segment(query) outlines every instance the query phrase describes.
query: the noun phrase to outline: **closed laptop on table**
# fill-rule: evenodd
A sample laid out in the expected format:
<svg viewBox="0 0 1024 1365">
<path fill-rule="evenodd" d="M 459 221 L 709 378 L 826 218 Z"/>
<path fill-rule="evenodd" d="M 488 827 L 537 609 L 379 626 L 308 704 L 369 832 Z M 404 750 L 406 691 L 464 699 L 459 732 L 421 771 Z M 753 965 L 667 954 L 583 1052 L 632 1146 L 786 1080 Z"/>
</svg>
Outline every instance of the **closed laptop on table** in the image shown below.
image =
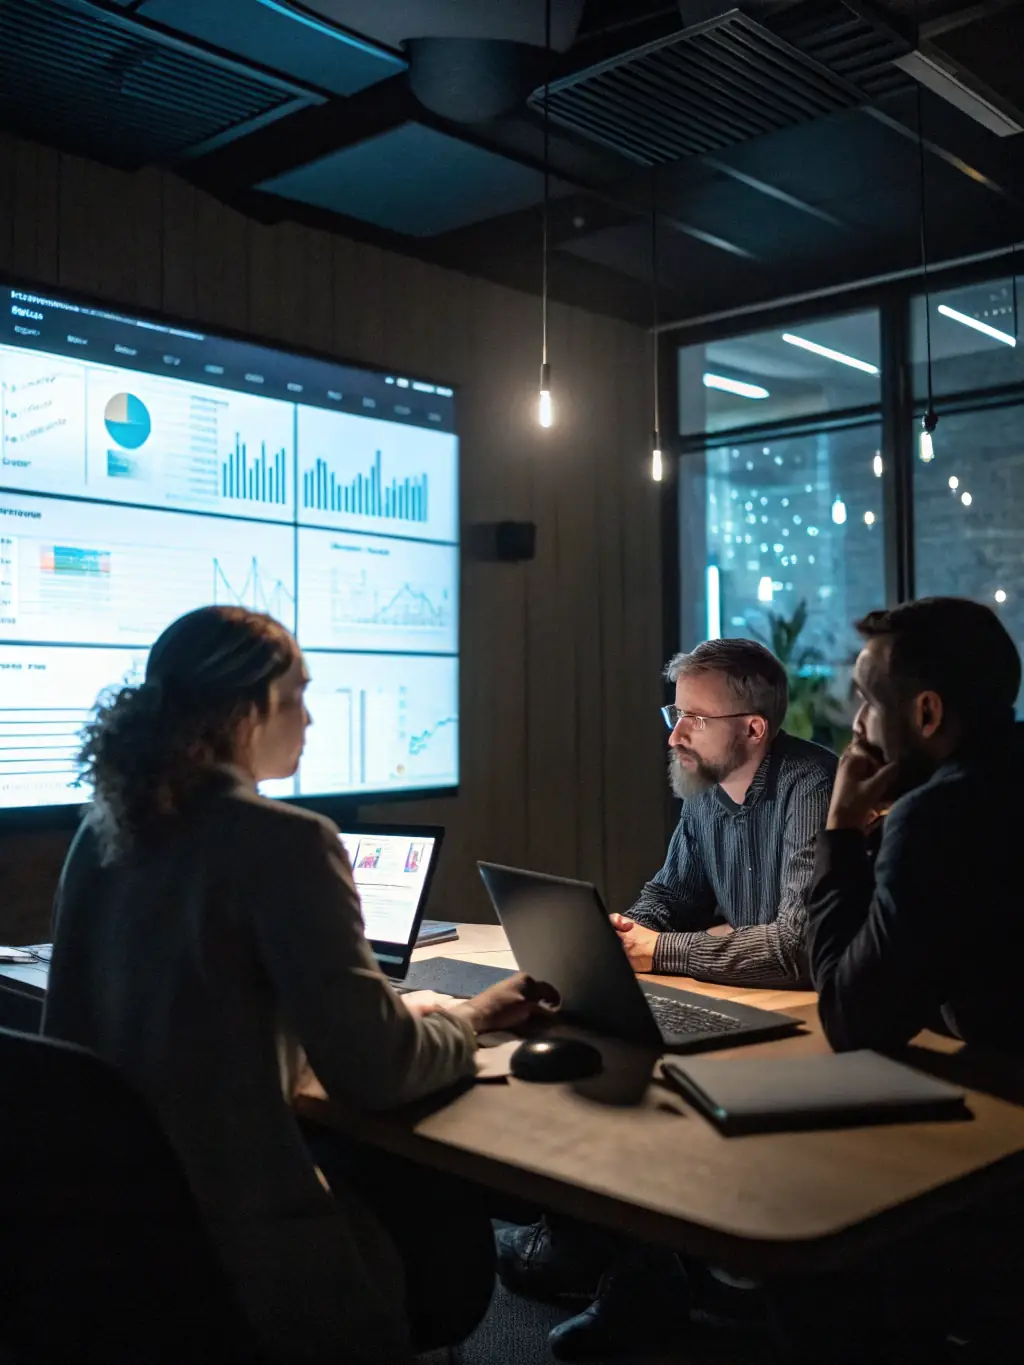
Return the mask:
<svg viewBox="0 0 1024 1365">
<path fill-rule="evenodd" d="M 968 1117 L 963 1091 L 872 1051 L 857 1052 L 791 1057 L 667 1060 L 662 1065 L 667 1080 L 726 1135 L 829 1128 Z"/>
</svg>

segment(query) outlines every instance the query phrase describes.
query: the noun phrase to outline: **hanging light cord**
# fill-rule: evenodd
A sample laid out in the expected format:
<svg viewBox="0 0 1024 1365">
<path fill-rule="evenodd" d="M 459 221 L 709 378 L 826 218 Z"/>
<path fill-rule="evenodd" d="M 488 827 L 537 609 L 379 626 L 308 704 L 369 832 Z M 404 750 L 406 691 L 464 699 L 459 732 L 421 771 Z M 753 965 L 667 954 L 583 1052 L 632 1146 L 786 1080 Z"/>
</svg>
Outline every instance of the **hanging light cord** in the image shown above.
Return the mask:
<svg viewBox="0 0 1024 1365">
<path fill-rule="evenodd" d="M 659 322 L 658 275 L 658 254 L 657 167 L 652 165 L 651 180 L 652 209 L 651 214 L 651 292 L 652 332 L 654 349 L 653 382 L 654 441 L 656 448 L 660 447 L 660 406 L 658 326 Z"/>
<path fill-rule="evenodd" d="M 934 411 L 933 398 L 933 372 L 929 264 L 927 224 L 925 145 L 923 133 L 922 85 L 917 81 L 916 99 L 919 164 L 919 212 L 920 248 L 924 288 L 927 374 L 928 418 L 932 417 Z"/>
<path fill-rule="evenodd" d="M 550 180 L 549 161 L 549 113 L 551 58 L 551 0 L 545 0 L 545 70 L 543 120 L 543 197 L 542 220 L 542 365 L 546 366 L 548 362 L 548 281 Z"/>
</svg>

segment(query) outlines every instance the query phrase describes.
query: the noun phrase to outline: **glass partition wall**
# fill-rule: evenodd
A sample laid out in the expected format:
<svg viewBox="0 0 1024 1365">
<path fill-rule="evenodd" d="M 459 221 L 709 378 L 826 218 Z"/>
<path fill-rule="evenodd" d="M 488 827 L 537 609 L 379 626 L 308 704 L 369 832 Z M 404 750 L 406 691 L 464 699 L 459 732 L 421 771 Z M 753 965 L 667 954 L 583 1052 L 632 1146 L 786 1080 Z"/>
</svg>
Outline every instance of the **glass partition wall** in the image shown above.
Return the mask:
<svg viewBox="0 0 1024 1365">
<path fill-rule="evenodd" d="M 1017 309 L 1013 281 L 1007 276 L 931 292 L 929 299 L 896 290 L 874 307 L 678 346 L 678 530 L 680 610 L 678 645 L 684 649 L 716 636 L 749 636 L 770 643 L 789 668 L 794 702 L 787 728 L 837 746 L 845 740 L 850 716 L 849 669 L 858 644 L 852 621 L 875 607 L 916 595 L 953 594 L 973 597 L 1000 611 L 1018 644 L 1024 647 L 1024 361 L 1017 343 Z M 940 419 L 930 444 L 920 442 L 921 420 L 930 400 Z M 932 360 L 929 388 L 926 332 L 930 323 Z"/>
</svg>

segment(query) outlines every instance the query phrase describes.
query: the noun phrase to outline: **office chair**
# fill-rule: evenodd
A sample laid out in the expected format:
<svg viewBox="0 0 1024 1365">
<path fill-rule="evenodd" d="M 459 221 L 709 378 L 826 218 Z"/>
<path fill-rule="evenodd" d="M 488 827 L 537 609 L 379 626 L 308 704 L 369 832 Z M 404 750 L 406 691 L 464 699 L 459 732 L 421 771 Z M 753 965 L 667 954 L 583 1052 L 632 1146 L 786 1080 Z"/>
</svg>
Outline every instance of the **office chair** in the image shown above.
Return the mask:
<svg viewBox="0 0 1024 1365">
<path fill-rule="evenodd" d="M 214 1252 L 179 1161 L 147 1105 L 115 1071 L 82 1048 L 0 1028 L 0 1082 L 5 1096 L 0 1128 L 0 1362 L 9 1356 L 19 1365 L 191 1365 L 263 1365 L 248 1328 Z"/>
</svg>

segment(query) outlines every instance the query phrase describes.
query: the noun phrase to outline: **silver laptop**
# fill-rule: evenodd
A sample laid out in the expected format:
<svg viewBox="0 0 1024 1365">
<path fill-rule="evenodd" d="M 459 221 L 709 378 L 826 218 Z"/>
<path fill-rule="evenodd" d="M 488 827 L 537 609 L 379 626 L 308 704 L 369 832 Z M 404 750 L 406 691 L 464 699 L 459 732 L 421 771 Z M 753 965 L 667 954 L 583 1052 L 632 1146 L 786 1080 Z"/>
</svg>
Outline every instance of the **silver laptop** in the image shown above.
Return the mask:
<svg viewBox="0 0 1024 1365">
<path fill-rule="evenodd" d="M 593 884 L 482 862 L 477 865 L 520 969 L 554 986 L 561 995 L 563 1016 L 569 1021 L 613 1037 L 673 1051 L 697 1051 L 782 1037 L 800 1028 L 801 1021 L 782 1014 L 638 980 Z"/>
</svg>

